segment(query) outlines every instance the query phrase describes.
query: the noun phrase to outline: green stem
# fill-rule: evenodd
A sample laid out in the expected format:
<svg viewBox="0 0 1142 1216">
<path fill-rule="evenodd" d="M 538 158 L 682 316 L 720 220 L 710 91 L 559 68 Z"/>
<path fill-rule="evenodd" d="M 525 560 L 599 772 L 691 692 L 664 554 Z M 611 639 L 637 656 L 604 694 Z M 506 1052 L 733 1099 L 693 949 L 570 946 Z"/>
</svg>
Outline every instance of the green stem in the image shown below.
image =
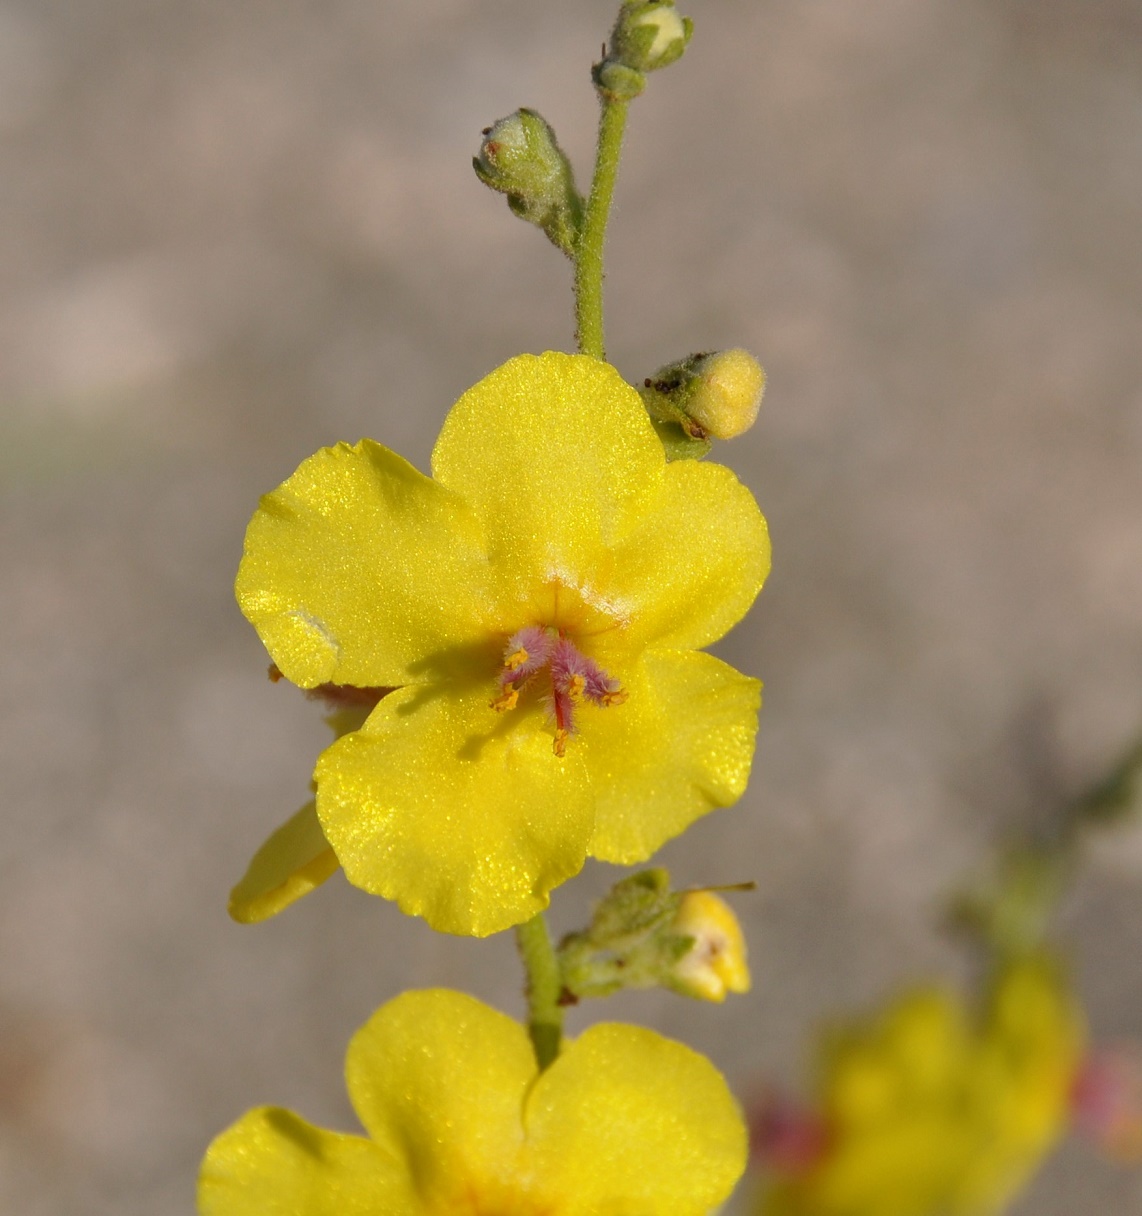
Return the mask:
<svg viewBox="0 0 1142 1216">
<path fill-rule="evenodd" d="M 561 975 L 558 960 L 550 938 L 544 916 L 541 912 L 531 920 L 516 927 L 517 945 L 528 976 L 527 991 L 529 1010 L 529 1031 L 540 1070 L 546 1069 L 558 1056 L 562 1033 L 563 1009 L 559 1002 L 562 989 Z"/>
<path fill-rule="evenodd" d="M 629 101 L 612 98 L 600 93 L 601 111 L 595 168 L 583 226 L 575 250 L 576 271 L 575 280 L 577 339 L 580 352 L 601 360 L 605 358 L 603 319 L 603 289 L 604 243 L 620 157 Z"/>
</svg>

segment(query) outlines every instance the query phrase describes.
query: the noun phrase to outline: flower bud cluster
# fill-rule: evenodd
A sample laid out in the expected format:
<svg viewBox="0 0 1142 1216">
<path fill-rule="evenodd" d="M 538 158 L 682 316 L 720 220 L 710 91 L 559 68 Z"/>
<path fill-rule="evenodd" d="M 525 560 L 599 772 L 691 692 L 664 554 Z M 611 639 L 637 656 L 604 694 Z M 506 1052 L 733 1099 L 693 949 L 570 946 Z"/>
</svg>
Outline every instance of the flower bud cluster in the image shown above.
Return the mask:
<svg viewBox="0 0 1142 1216">
<path fill-rule="evenodd" d="M 611 100 L 628 101 L 639 95 L 645 87 L 645 73 L 667 67 L 683 55 L 692 34 L 692 20 L 678 14 L 673 0 L 625 0 L 612 32 L 605 58 L 593 69 L 596 87 Z"/>
<path fill-rule="evenodd" d="M 726 902 L 708 890 L 672 892 L 667 871 L 655 868 L 639 872 L 618 883 L 597 906 L 588 929 L 565 937 L 558 950 L 566 1000 L 606 996 L 621 989 L 663 986 L 698 999 L 722 1002 L 728 992 L 747 992 L 750 986 L 745 943 L 739 923 Z"/>
<path fill-rule="evenodd" d="M 509 207 L 516 215 L 541 228 L 555 245 L 570 256 L 574 249 L 582 223 L 584 202 L 576 187 L 570 162 L 558 144 L 553 129 L 539 113 L 522 107 L 484 130 L 479 155 L 472 160 L 476 175 L 490 188 L 506 195 Z"/>
</svg>

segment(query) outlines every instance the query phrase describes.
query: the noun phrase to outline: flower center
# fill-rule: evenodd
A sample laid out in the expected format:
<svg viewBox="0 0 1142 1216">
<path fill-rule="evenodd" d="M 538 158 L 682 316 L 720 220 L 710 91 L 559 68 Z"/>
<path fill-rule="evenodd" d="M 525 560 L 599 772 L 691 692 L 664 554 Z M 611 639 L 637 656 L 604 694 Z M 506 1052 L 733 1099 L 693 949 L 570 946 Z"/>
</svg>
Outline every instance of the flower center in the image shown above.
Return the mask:
<svg viewBox="0 0 1142 1216">
<path fill-rule="evenodd" d="M 565 753 L 568 738 L 575 732 L 575 710 L 585 702 L 604 707 L 623 703 L 629 694 L 593 660 L 582 654 L 564 631 L 532 624 L 520 630 L 509 639 L 505 647 L 503 664 L 499 677 L 500 693 L 490 704 L 498 712 L 505 712 L 517 706 L 521 690 L 546 670 L 550 681 L 549 706 L 555 721 L 554 753 L 561 758 Z"/>
</svg>

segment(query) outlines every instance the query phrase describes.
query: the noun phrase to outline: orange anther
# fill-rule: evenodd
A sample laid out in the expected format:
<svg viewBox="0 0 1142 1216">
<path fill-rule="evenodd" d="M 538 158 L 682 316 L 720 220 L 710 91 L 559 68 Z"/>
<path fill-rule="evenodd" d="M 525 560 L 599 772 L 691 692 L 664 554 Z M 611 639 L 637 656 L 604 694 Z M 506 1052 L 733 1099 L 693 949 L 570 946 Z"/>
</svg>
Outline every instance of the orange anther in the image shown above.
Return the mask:
<svg viewBox="0 0 1142 1216">
<path fill-rule="evenodd" d="M 504 664 L 505 669 L 509 671 L 514 671 L 525 664 L 528 660 L 530 656 L 527 650 L 521 647 L 506 658 Z"/>
<path fill-rule="evenodd" d="M 515 708 L 518 702 L 519 694 L 517 689 L 513 688 L 507 688 L 502 692 L 500 696 L 490 702 L 490 708 L 499 713 L 508 711 Z"/>
</svg>

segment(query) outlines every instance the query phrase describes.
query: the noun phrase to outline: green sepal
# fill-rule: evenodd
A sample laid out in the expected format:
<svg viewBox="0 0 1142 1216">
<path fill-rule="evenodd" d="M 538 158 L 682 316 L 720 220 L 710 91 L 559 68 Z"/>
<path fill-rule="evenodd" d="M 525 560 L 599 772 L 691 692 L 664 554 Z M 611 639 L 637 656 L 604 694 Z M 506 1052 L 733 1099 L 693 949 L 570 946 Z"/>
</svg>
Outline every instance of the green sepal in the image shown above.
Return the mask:
<svg viewBox="0 0 1142 1216">
<path fill-rule="evenodd" d="M 693 947 L 696 939 L 673 930 L 683 895 L 671 890 L 668 871 L 658 868 L 638 872 L 617 883 L 595 907 L 590 925 L 585 930 L 567 935 L 557 948 L 565 997 L 569 1003 L 583 998 L 602 997 L 623 989 L 639 989 L 674 986 L 673 968 Z"/>
<path fill-rule="evenodd" d="M 662 444 L 668 462 L 684 459 L 701 459 L 708 454 L 712 446 L 712 440 L 708 437 L 697 438 L 689 435 L 678 422 L 658 420 L 652 417 L 652 424 Z"/>
<path fill-rule="evenodd" d="M 637 97 L 645 90 L 646 84 L 645 74 L 616 60 L 607 59 L 593 66 L 592 77 L 596 87 L 605 98 L 611 101 L 630 101 Z"/>
</svg>

